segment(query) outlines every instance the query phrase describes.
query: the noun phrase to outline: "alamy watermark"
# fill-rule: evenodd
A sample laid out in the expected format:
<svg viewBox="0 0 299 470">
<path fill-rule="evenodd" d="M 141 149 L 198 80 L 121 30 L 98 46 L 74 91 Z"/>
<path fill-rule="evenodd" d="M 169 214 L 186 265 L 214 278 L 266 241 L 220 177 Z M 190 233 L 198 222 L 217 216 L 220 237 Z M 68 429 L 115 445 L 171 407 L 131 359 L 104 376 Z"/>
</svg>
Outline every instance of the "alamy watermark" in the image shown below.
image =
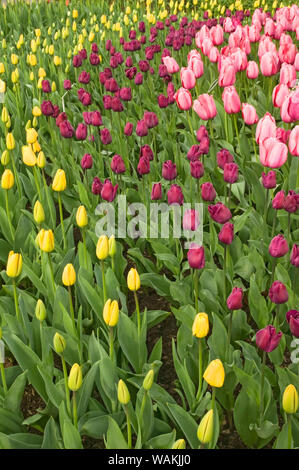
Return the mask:
<svg viewBox="0 0 299 470">
<path fill-rule="evenodd" d="M 186 238 L 184 248 L 189 249 L 193 243 L 201 246 L 203 239 L 203 203 L 187 203 L 182 205 L 176 204 L 169 205 L 163 202 L 151 202 L 147 205 L 140 203 L 128 203 L 125 195 L 119 195 L 113 203 L 105 202 L 100 203 L 96 208 L 95 213 L 99 218 L 96 224 L 95 230 L 96 236 L 107 235 L 109 238 L 112 234 L 117 238 L 124 238 L 128 237 L 134 239 L 140 238 L 163 239 L 167 239 L 172 238 L 177 239 Z"/>
</svg>

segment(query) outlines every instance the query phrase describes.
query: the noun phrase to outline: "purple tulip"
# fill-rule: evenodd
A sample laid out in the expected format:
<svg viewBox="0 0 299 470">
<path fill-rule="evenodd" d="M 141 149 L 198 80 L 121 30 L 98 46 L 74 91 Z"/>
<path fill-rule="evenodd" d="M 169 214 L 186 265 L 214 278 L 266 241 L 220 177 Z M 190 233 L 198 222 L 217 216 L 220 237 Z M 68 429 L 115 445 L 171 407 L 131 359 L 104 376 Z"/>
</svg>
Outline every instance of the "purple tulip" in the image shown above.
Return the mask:
<svg viewBox="0 0 299 470">
<path fill-rule="evenodd" d="M 199 246 L 195 244 L 192 244 L 187 254 L 188 261 L 190 268 L 196 269 L 200 269 L 204 268 L 205 264 L 205 259 L 204 248 L 203 246 Z"/>
<path fill-rule="evenodd" d="M 273 303 L 280 304 L 287 302 L 289 295 L 288 297 L 288 292 L 286 287 L 283 283 L 279 281 L 274 281 L 269 290 L 269 295 L 270 299 Z"/>
<path fill-rule="evenodd" d="M 280 332 L 276 333 L 276 330 L 274 326 L 270 325 L 268 325 L 268 326 L 260 330 L 256 333 L 256 343 L 258 347 L 264 351 L 268 352 L 268 353 L 276 349 L 279 344 L 280 340 L 282 336 L 282 332 Z"/>
<path fill-rule="evenodd" d="M 284 235 L 279 234 L 272 239 L 269 246 L 269 252 L 272 257 L 278 258 L 283 256 L 287 253 L 289 249 L 287 240 L 282 236 Z"/>
</svg>

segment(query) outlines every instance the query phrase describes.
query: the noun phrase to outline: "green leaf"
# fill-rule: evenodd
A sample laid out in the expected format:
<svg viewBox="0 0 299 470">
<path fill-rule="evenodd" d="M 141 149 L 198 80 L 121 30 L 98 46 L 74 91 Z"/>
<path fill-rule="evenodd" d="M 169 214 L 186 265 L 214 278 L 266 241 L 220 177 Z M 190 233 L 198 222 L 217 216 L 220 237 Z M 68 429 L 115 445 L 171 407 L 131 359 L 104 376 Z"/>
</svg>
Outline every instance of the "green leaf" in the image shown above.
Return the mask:
<svg viewBox="0 0 299 470">
<path fill-rule="evenodd" d="M 174 420 L 190 444 L 191 448 L 196 449 L 199 447 L 199 442 L 197 438 L 197 430 L 198 426 L 194 419 L 191 417 L 190 412 L 185 411 L 183 408 L 176 404 L 167 404 L 167 406 L 170 411 L 172 415 Z"/>
<path fill-rule="evenodd" d="M 109 416 L 108 419 L 108 427 L 106 441 L 106 448 L 109 449 L 128 449 L 128 445 L 121 431 L 121 430 L 115 420 Z"/>
<path fill-rule="evenodd" d="M 65 449 L 82 449 L 83 447 L 81 440 L 80 434 L 79 433 L 75 426 L 70 422 L 69 421 L 65 421 L 63 425 L 63 440 Z"/>
<path fill-rule="evenodd" d="M 13 412 L 17 414 L 20 413 L 20 409 L 23 396 L 27 380 L 27 371 L 25 371 L 16 378 L 16 379 L 9 389 L 5 397 L 4 402 L 4 408 Z"/>
<path fill-rule="evenodd" d="M 63 448 L 61 439 L 57 424 L 55 422 L 52 416 L 51 416 L 48 421 L 45 427 L 44 432 L 43 440 L 41 448 L 44 449 L 61 449 Z"/>
</svg>

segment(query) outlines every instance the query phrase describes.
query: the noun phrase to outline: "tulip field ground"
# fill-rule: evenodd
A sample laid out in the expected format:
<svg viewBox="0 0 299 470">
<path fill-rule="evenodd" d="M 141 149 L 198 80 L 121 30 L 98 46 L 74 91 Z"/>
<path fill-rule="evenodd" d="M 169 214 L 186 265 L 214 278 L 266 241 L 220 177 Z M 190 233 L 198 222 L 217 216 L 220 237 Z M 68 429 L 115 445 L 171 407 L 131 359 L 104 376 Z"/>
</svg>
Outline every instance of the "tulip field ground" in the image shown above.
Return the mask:
<svg viewBox="0 0 299 470">
<path fill-rule="evenodd" d="M 0 449 L 134 449 L 202 451 L 206 449 L 299 449 L 299 7 L 295 3 L 266 0 L 225 2 L 190 0 L 87 1 L 71 0 L 15 1 L 0 4 L 0 137 Z"/>
</svg>

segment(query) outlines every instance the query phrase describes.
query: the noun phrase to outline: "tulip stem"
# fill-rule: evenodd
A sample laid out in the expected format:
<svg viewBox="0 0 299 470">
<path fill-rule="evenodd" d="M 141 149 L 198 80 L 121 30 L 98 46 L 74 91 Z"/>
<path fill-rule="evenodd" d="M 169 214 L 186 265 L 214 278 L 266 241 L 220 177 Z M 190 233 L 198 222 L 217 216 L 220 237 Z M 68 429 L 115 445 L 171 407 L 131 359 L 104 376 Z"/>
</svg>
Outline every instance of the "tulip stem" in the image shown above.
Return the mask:
<svg viewBox="0 0 299 470">
<path fill-rule="evenodd" d="M 63 356 L 61 354 L 61 359 L 63 370 L 65 386 L 66 399 L 67 405 L 67 409 L 70 416 L 71 414 L 71 407 L 70 398 L 70 394 L 68 386 L 68 377 L 66 365 L 65 361 Z"/>
<path fill-rule="evenodd" d="M 202 358 L 203 360 L 202 353 L 202 342 L 200 338 L 198 340 L 199 358 L 199 380 L 198 389 L 196 397 L 196 400 L 200 400 L 199 399 L 201 393 L 202 385 L 202 375 L 203 363 Z"/>
<path fill-rule="evenodd" d="M 193 128 L 191 122 L 190 116 L 188 112 L 186 113 L 187 115 L 187 117 L 189 125 L 190 130 L 194 144 L 196 144 L 196 139 L 195 137 Z"/>
<path fill-rule="evenodd" d="M 75 336 L 77 333 L 75 321 L 74 307 L 73 306 L 72 297 L 71 286 L 68 286 L 69 301 L 70 307 L 71 316 L 74 330 Z"/>
<path fill-rule="evenodd" d="M 272 230 L 271 239 L 273 238 L 275 230 L 276 224 L 277 214 L 277 210 L 275 210 L 273 221 Z"/>
<path fill-rule="evenodd" d="M 274 276 L 276 264 L 276 258 L 273 258 L 272 261 L 272 268 L 271 279 L 270 286 L 271 286 L 274 280 Z"/>
<path fill-rule="evenodd" d="M 227 299 L 225 298 L 227 297 L 226 292 L 226 277 L 227 265 L 226 267 L 227 259 L 227 246 L 225 243 L 224 250 L 223 268 L 224 284 L 223 282 L 224 290 L 224 301 L 226 302 Z"/>
<path fill-rule="evenodd" d="M 144 393 L 141 405 L 139 417 L 140 423 L 142 423 L 143 415 L 146 402 L 147 392 L 148 394 L 147 390 L 144 390 Z"/>
<path fill-rule="evenodd" d="M 212 121 L 210 118 L 209 123 L 209 127 L 212 140 L 214 136 L 213 133 L 213 128 Z"/>
<path fill-rule="evenodd" d="M 83 244 L 84 252 L 84 260 L 85 268 L 87 269 L 88 265 L 87 267 L 87 254 L 86 241 L 86 237 L 85 228 L 83 228 L 82 233 Z"/>
<path fill-rule="evenodd" d="M 264 222 L 267 226 L 267 216 L 269 200 L 269 191 L 267 188 L 266 191 L 265 201 L 264 216 Z"/>
<path fill-rule="evenodd" d="M 101 260 L 102 279 L 103 287 L 104 304 L 106 303 L 107 299 L 106 283 L 105 278 L 105 269 L 104 262 L 105 261 Z"/>
<path fill-rule="evenodd" d="M 5 194 L 6 210 L 8 221 L 12 238 L 13 241 L 14 239 L 14 234 L 11 219 L 9 206 L 8 195 L 8 190 L 5 190 Z"/>
<path fill-rule="evenodd" d="M 141 325 L 140 314 L 140 310 L 139 306 L 138 297 L 136 291 L 134 291 L 134 296 L 136 308 L 137 316 L 138 332 L 138 338 L 140 338 Z"/>
<path fill-rule="evenodd" d="M 227 114 L 225 111 L 225 127 L 226 141 L 229 142 L 228 131 L 228 121 Z"/>
<path fill-rule="evenodd" d="M 256 159 L 257 161 L 257 153 L 256 146 L 255 135 L 254 131 L 253 126 L 251 126 L 252 134 L 253 146 Z"/>
<path fill-rule="evenodd" d="M 50 208 L 51 208 L 49 196 L 49 189 L 47 184 L 46 181 L 44 171 L 42 168 L 42 173 L 43 181 L 46 197 L 51 219 L 52 229 L 54 230 L 56 225 L 56 221 L 53 215 L 53 213 Z"/>
<path fill-rule="evenodd" d="M 198 312 L 198 306 L 199 288 L 199 271 L 200 270 L 196 269 L 194 271 L 194 286 L 195 304 L 195 308 L 197 314 Z"/>
<path fill-rule="evenodd" d="M 62 208 L 62 204 L 60 192 L 58 192 L 58 197 L 59 209 L 61 225 L 62 232 L 63 238 L 64 250 L 66 250 L 66 239 L 64 227 L 63 214 Z"/>
<path fill-rule="evenodd" d="M 128 446 L 130 450 L 132 447 L 132 439 L 131 424 L 128 409 L 127 405 L 125 405 L 125 410 L 127 421 L 127 432 Z"/>
<path fill-rule="evenodd" d="M 17 295 L 16 283 L 14 278 L 13 280 L 13 285 L 14 297 L 15 309 L 18 322 L 19 320 L 20 322 L 20 314 Z"/>
<path fill-rule="evenodd" d="M 292 449 L 292 430 L 291 419 L 291 415 L 288 415 L 287 419 L 288 425 L 288 449 Z"/>
<path fill-rule="evenodd" d="M 291 235 L 291 214 L 289 211 L 288 216 L 288 239 L 290 243 L 292 242 Z"/>
<path fill-rule="evenodd" d="M 226 358 L 227 362 L 229 359 L 229 350 L 231 341 L 232 325 L 233 314 L 233 310 L 231 310 L 229 315 L 228 332 L 227 343 Z"/>
<path fill-rule="evenodd" d="M 237 117 L 235 112 L 233 115 L 233 119 L 236 132 L 238 143 L 240 148 L 240 144 L 239 133 L 237 123 Z"/>
<path fill-rule="evenodd" d="M 111 361 L 113 361 L 114 355 L 114 336 L 113 327 L 110 326 L 109 329 L 109 354 Z"/>
<path fill-rule="evenodd" d="M 76 397 L 76 393 L 74 390 L 73 395 L 73 415 L 74 425 L 78 430 L 78 425 L 77 408 Z"/>
<path fill-rule="evenodd" d="M 48 258 L 50 269 L 52 281 L 54 294 L 55 294 L 56 288 L 54 276 L 53 267 L 49 251 L 47 254 L 48 254 Z"/>
<path fill-rule="evenodd" d="M 6 395 L 8 388 L 7 390 L 7 385 L 5 376 L 5 372 L 3 363 L 0 363 L 0 367 L 1 373 L 2 383 L 5 396 Z"/>
<path fill-rule="evenodd" d="M 33 172 L 35 183 L 37 190 L 40 202 L 42 202 L 41 194 L 40 189 L 40 188 L 38 180 L 36 166 L 33 166 Z"/>
<path fill-rule="evenodd" d="M 262 365 L 261 370 L 261 378 L 260 397 L 260 427 L 262 423 L 263 412 L 264 410 L 264 375 L 265 371 L 266 355 L 266 351 L 263 351 Z"/>
</svg>

